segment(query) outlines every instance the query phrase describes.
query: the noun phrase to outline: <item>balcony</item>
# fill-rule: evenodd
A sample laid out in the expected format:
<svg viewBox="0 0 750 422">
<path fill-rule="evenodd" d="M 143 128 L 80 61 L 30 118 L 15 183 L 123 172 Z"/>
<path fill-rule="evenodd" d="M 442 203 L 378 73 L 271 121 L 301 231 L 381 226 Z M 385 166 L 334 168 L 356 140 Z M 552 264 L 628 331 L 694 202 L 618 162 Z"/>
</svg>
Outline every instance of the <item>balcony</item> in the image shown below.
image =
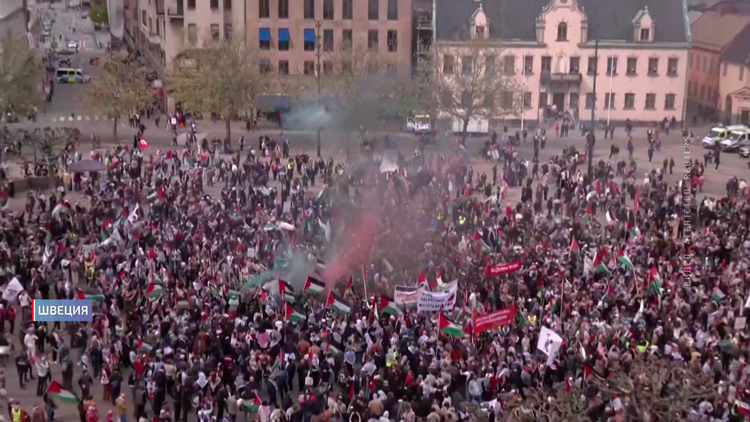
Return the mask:
<svg viewBox="0 0 750 422">
<path fill-rule="evenodd" d="M 582 75 L 578 72 L 562 73 L 553 73 L 549 71 L 543 71 L 541 75 L 541 82 L 544 84 L 560 83 L 567 84 L 580 84 L 582 79 Z"/>
<path fill-rule="evenodd" d="M 163 16 L 165 13 L 164 0 L 157 0 L 155 1 L 155 5 L 156 15 L 159 16 Z"/>
<path fill-rule="evenodd" d="M 170 18 L 175 19 L 184 19 L 184 9 L 183 0 L 164 0 L 167 1 L 167 13 Z"/>
</svg>

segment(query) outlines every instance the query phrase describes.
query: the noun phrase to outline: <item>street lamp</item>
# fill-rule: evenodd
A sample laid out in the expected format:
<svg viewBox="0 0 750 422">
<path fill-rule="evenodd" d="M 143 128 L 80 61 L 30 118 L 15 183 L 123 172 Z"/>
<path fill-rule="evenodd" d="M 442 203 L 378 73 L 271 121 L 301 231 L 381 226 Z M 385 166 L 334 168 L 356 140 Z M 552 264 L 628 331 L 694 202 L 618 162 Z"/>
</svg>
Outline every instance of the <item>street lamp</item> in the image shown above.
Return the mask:
<svg viewBox="0 0 750 422">
<path fill-rule="evenodd" d="M 321 22 L 318 20 L 315 25 L 316 29 L 316 56 L 317 60 L 316 67 L 317 91 L 317 101 L 320 106 L 321 100 L 321 38 L 320 34 Z M 321 158 L 321 128 L 319 124 L 317 127 L 317 157 Z"/>
<path fill-rule="evenodd" d="M 593 103 L 591 109 L 591 121 L 589 131 L 586 137 L 587 149 L 588 172 L 589 176 L 593 178 L 593 159 L 595 139 L 595 114 L 597 98 L 597 90 L 596 86 L 598 70 L 598 46 L 599 42 L 598 38 L 595 42 L 595 65 L 593 79 Z"/>
</svg>

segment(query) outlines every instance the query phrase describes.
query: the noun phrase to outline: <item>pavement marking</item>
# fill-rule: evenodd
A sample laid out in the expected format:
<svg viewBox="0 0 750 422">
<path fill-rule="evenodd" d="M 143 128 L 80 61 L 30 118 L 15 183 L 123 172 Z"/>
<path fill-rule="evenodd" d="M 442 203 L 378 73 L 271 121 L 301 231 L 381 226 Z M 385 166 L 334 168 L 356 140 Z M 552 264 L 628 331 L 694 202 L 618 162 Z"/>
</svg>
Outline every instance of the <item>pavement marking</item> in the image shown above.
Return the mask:
<svg viewBox="0 0 750 422">
<path fill-rule="evenodd" d="M 68 121 L 73 121 L 74 120 L 72 116 L 70 117 L 68 117 Z"/>
<path fill-rule="evenodd" d="M 82 120 L 82 116 L 77 116 L 77 121 L 81 121 Z"/>
<path fill-rule="evenodd" d="M 86 116 L 85 120 L 88 121 L 90 121 L 91 117 L 90 119 L 90 116 Z"/>
</svg>

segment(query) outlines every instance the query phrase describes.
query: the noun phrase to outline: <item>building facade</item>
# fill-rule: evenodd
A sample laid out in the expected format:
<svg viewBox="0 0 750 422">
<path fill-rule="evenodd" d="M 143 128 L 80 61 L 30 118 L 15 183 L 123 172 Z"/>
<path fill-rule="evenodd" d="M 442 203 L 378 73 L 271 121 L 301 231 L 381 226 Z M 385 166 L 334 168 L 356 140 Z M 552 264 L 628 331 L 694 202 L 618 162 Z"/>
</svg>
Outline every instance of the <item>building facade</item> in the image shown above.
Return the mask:
<svg viewBox="0 0 750 422">
<path fill-rule="evenodd" d="M 358 55 L 360 60 L 374 61 L 374 57 L 384 65 L 405 75 L 409 75 L 412 53 L 412 0 L 257 0 L 247 6 L 247 43 L 252 48 L 259 48 L 269 70 L 282 75 L 314 75 L 319 60 L 317 47 L 319 42 L 321 69 L 323 73 L 340 73 L 342 57 L 350 50 Z"/>
<path fill-rule="evenodd" d="M 23 0 L 4 0 L 0 2 L 0 36 L 4 36 L 10 32 L 15 37 L 26 37 L 27 29 L 27 15 Z"/>
<path fill-rule="evenodd" d="M 497 57 L 492 69 L 514 78 L 522 93 L 519 106 L 512 113 L 496 117 L 508 120 L 539 121 L 552 110 L 568 112 L 574 119 L 588 121 L 591 117 L 600 122 L 653 122 L 674 117 L 679 121 L 684 119 L 690 34 L 686 4 L 681 0 L 646 0 L 642 2 L 628 2 L 584 0 L 435 0 L 436 6 L 434 15 L 436 32 L 433 48 L 439 60 L 443 61 L 442 71 L 447 71 L 446 60 L 460 64 L 468 43 L 485 43 L 488 49 L 501 49 L 503 57 Z"/>
<path fill-rule="evenodd" d="M 721 56 L 720 75 L 718 91 L 720 116 L 725 123 L 750 125 L 750 26 L 747 26 L 727 47 Z"/>
<path fill-rule="evenodd" d="M 718 7 L 718 10 L 710 10 L 705 12 L 691 25 L 692 41 L 690 55 L 689 77 L 687 90 L 689 105 L 696 115 L 709 119 L 718 117 L 716 111 L 720 100 L 719 83 L 722 69 L 720 63 L 723 52 L 742 30 L 750 24 L 750 15 L 731 13 L 727 10 Z"/>
</svg>

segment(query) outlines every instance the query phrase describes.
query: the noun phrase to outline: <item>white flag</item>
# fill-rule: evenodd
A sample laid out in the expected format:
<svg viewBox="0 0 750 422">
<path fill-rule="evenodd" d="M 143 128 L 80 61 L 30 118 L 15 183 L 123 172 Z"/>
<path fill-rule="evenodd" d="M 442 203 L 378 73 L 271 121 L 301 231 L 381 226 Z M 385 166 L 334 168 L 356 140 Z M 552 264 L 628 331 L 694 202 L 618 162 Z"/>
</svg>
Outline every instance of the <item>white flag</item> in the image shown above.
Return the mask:
<svg viewBox="0 0 750 422">
<path fill-rule="evenodd" d="M 128 215 L 127 219 L 128 221 L 131 225 L 136 223 L 139 217 L 137 211 L 138 213 L 139 208 L 139 204 L 136 204 L 136 206 L 132 212 Z"/>
<path fill-rule="evenodd" d="M 554 361 L 557 354 L 564 340 L 556 333 L 552 330 L 544 326 L 542 326 L 537 346 L 537 350 L 541 351 L 547 355 L 547 365 L 551 365 Z"/>
<path fill-rule="evenodd" d="M 20 292 L 24 290 L 18 279 L 15 276 L 8 284 L 5 289 L 3 293 L 3 299 L 6 301 L 11 302 L 15 300 Z"/>
</svg>

